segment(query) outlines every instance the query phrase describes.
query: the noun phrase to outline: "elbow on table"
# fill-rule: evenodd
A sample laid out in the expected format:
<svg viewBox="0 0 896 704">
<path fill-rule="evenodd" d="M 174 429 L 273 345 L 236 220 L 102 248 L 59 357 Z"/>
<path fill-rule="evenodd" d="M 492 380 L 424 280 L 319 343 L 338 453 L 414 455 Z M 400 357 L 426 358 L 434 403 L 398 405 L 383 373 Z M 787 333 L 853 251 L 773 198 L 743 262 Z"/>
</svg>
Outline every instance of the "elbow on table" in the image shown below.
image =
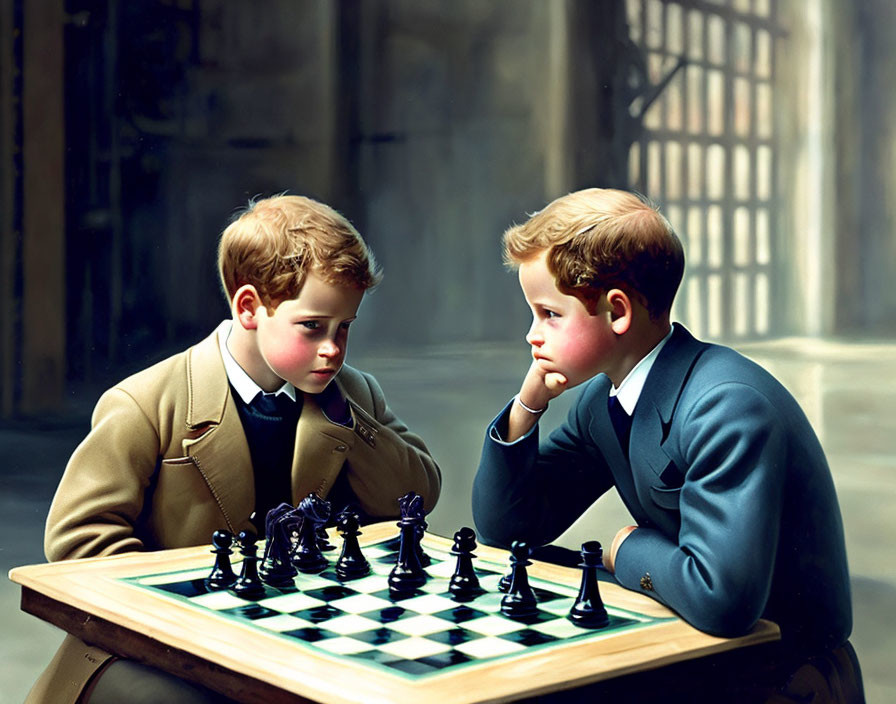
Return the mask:
<svg viewBox="0 0 896 704">
<path fill-rule="evenodd" d="M 686 614 L 681 614 L 689 623 L 698 629 L 711 635 L 728 638 L 741 636 L 749 632 L 758 621 L 761 615 L 761 607 L 757 606 L 751 599 L 732 598 L 724 593 L 706 593 L 704 597 L 695 601 Z"/>
</svg>

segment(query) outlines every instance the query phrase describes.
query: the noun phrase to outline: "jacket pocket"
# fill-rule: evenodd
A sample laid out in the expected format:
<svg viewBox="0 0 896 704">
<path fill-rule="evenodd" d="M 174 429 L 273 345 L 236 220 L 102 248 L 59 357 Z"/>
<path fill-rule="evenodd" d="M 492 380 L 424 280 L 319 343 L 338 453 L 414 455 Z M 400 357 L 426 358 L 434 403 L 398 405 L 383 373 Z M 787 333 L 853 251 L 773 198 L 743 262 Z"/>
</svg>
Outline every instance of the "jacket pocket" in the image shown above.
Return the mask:
<svg viewBox="0 0 896 704">
<path fill-rule="evenodd" d="M 205 529 L 211 519 L 222 521 L 221 511 L 206 481 L 192 457 L 162 459 L 157 480 L 152 493 L 150 515 L 155 540 L 160 547 L 179 547 L 185 545 L 200 544 L 210 538 L 210 533 Z"/>
<path fill-rule="evenodd" d="M 679 511 L 680 494 L 681 488 L 675 488 L 659 487 L 651 485 L 649 488 L 652 501 L 658 506 L 666 510 Z"/>
<path fill-rule="evenodd" d="M 182 457 L 178 458 L 161 459 L 161 472 L 167 467 L 183 467 L 196 469 L 194 461 L 191 457 Z"/>
</svg>

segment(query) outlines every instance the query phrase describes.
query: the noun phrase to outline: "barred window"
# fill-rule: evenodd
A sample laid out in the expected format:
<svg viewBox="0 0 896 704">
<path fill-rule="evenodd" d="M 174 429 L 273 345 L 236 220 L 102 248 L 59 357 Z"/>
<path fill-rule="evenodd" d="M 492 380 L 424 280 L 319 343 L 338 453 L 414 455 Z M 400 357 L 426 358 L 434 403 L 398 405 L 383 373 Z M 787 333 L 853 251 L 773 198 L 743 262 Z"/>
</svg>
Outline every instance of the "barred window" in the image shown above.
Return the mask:
<svg viewBox="0 0 896 704">
<path fill-rule="evenodd" d="M 629 182 L 660 205 L 684 243 L 687 261 L 685 276 L 673 313 L 697 335 L 725 339 L 755 339 L 771 334 L 770 306 L 774 298 L 772 270 L 777 242 L 773 226 L 779 205 L 777 193 L 773 82 L 776 38 L 781 34 L 772 0 L 626 0 L 631 36 L 644 52 L 649 80 L 657 85 L 683 58 L 686 62 L 644 114 L 644 131 L 629 153 Z"/>
</svg>

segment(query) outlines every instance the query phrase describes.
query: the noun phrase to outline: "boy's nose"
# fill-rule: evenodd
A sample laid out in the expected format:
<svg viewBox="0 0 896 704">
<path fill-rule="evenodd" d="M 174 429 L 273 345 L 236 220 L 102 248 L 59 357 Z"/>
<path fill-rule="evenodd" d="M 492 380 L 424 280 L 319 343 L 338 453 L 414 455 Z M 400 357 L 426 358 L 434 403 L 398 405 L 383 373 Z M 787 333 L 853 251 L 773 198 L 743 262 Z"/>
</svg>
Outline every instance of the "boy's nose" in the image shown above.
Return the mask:
<svg viewBox="0 0 896 704">
<path fill-rule="evenodd" d="M 534 325 L 528 332 L 525 339 L 528 344 L 532 346 L 540 347 L 544 342 L 543 336 L 536 330 Z"/>
<path fill-rule="evenodd" d="M 319 348 L 319 355 L 327 358 L 334 357 L 338 356 L 340 352 L 340 348 L 336 344 L 331 341 L 327 341 L 322 344 Z"/>
</svg>

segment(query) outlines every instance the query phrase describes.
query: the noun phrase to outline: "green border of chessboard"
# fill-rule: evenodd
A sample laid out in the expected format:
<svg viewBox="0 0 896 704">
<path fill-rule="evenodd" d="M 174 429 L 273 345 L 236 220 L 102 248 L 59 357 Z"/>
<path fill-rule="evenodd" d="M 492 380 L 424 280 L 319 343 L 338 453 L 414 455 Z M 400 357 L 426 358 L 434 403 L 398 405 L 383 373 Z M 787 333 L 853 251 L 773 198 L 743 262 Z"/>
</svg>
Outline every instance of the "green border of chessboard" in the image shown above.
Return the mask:
<svg viewBox="0 0 896 704">
<path fill-rule="evenodd" d="M 275 636 L 315 654 L 341 661 L 347 660 L 406 680 L 415 681 L 451 672 L 466 670 L 519 656 L 521 652 L 491 655 L 445 666 L 428 673 L 410 673 L 349 653 L 334 652 L 302 639 L 255 623 L 252 619 L 227 613 L 220 610 L 246 604 L 246 600 L 240 599 L 226 590 L 218 590 L 196 597 L 189 597 L 166 590 L 158 586 L 204 579 L 211 570 L 204 568 L 118 578 L 123 582 L 143 588 L 148 588 L 161 597 L 188 604 L 214 616 Z M 554 642 L 525 646 L 525 653 L 555 649 L 571 642 L 591 642 L 612 637 L 621 633 L 673 620 L 675 617 L 655 617 L 605 604 L 610 616 L 628 620 L 626 624 L 592 631 L 569 624 L 571 636 L 560 634 Z M 500 600 L 505 595 L 497 590 L 497 583 L 509 567 L 490 560 L 476 557 L 474 563 L 482 585 L 486 592 L 474 601 L 456 606 L 468 605 L 501 619 L 512 620 L 500 613 Z M 431 579 L 419 590 L 425 594 L 447 594 L 448 581 L 454 569 L 455 557 L 446 550 L 426 545 L 425 550 L 433 562 L 426 570 Z M 388 538 L 364 546 L 363 551 L 371 565 L 371 574 L 363 579 L 381 579 L 378 590 L 388 589 L 386 580 L 393 564 L 381 561 L 383 557 L 396 554 L 394 550 L 381 547 L 387 543 L 394 543 L 395 538 Z M 578 588 L 530 575 L 528 580 L 533 588 L 551 591 L 568 598 L 561 601 L 563 605 L 547 603 L 542 609 L 564 619 L 578 592 Z M 300 573 L 296 579 L 297 592 L 273 598 L 287 599 L 308 590 L 343 583 L 335 578 Z M 348 588 L 360 579 L 343 582 Z M 235 567 L 241 558 L 237 555 L 234 560 Z M 336 560 L 330 559 L 330 570 Z"/>
</svg>

